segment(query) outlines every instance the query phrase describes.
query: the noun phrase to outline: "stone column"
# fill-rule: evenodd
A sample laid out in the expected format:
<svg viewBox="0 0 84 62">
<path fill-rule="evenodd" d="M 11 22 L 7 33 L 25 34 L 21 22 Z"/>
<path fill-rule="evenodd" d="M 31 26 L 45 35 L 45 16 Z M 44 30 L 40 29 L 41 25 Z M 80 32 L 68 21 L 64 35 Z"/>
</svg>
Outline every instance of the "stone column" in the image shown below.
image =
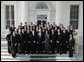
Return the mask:
<svg viewBox="0 0 84 62">
<path fill-rule="evenodd" d="M 58 26 L 61 18 L 61 2 L 60 1 L 56 1 L 56 23 Z"/>
<path fill-rule="evenodd" d="M 28 20 L 28 1 L 19 1 L 18 4 L 18 9 L 17 7 L 18 13 L 18 17 L 17 15 L 19 23 L 17 23 L 17 25 L 21 23 L 22 22 L 24 26 L 24 22 L 27 22 Z"/>
</svg>

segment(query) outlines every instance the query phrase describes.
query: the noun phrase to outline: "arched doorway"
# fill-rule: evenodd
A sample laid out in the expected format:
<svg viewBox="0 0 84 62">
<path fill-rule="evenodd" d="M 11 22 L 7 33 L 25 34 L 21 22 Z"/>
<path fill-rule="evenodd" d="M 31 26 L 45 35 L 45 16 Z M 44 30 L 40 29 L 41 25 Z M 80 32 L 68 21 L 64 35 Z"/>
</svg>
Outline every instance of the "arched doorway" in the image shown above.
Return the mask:
<svg viewBox="0 0 84 62">
<path fill-rule="evenodd" d="M 28 9 L 28 22 L 32 22 L 34 24 L 38 23 L 38 24 L 42 21 L 44 20 L 47 24 L 47 22 L 53 23 L 54 21 L 55 23 L 56 15 L 56 10 L 52 3 L 48 1 L 40 1 L 32 2 L 34 1 L 30 2 L 29 3 L 29 8 L 31 9 Z M 40 20 L 40 18 L 41 18 L 41 19 Z M 44 18 L 45 18 L 46 19 L 44 19 Z M 40 22 L 39 23 L 39 21 L 40 21 Z"/>
</svg>

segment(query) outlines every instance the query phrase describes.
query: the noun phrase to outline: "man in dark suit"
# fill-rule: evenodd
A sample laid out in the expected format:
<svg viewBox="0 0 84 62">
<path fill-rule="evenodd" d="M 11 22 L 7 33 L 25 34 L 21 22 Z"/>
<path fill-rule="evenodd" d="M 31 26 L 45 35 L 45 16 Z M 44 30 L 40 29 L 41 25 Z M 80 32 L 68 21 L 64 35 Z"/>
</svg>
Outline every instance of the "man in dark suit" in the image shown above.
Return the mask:
<svg viewBox="0 0 84 62">
<path fill-rule="evenodd" d="M 56 40 L 57 44 L 57 53 L 63 54 L 62 53 L 62 46 L 61 48 L 62 44 L 62 34 L 60 30 L 61 29 L 57 29 L 57 42 Z"/>
<path fill-rule="evenodd" d="M 62 53 L 65 53 L 66 55 L 67 43 L 67 33 L 64 26 L 63 28 L 62 26 Z"/>
<path fill-rule="evenodd" d="M 8 53 L 11 53 L 11 39 L 10 38 L 12 34 L 11 35 L 11 31 L 9 31 L 9 33 L 6 37 L 8 48 Z"/>
<path fill-rule="evenodd" d="M 69 50 L 68 44 L 69 46 L 69 41 L 70 35 L 69 37 L 70 33 L 70 29 L 68 28 L 66 31 L 67 38 L 66 36 L 67 43 L 66 41 L 67 51 Z"/>
<path fill-rule="evenodd" d="M 57 39 L 57 28 L 56 26 L 54 31 L 55 37 L 55 52 L 56 54 L 57 46 L 57 41 L 56 43 Z"/>
<path fill-rule="evenodd" d="M 30 52 L 30 48 L 31 50 L 30 46 L 31 48 L 30 41 L 30 36 L 29 29 L 27 30 L 26 39 L 26 43 L 27 41 L 26 48 L 27 54 L 31 53 Z"/>
<path fill-rule="evenodd" d="M 17 51 L 16 45 L 17 45 L 15 32 L 14 30 L 13 33 L 11 37 L 11 48 L 12 52 L 11 50 L 12 54 L 12 58 L 13 56 L 15 59 L 16 55 L 16 49 Z"/>
<path fill-rule="evenodd" d="M 26 52 L 26 36 L 24 32 L 24 29 L 22 29 L 22 35 L 21 33 L 22 41 L 22 53 L 25 54 Z"/>
<path fill-rule="evenodd" d="M 51 45 L 51 51 L 53 52 L 50 52 L 54 54 L 55 52 L 55 46 L 56 36 L 53 29 L 52 28 L 51 40 L 50 47 Z"/>
<path fill-rule="evenodd" d="M 16 37 L 17 43 L 18 45 L 17 44 L 18 48 L 17 46 L 18 50 L 18 54 L 21 54 L 22 52 L 22 31 L 19 27 L 19 29 L 17 29 L 17 32 Z"/>
<path fill-rule="evenodd" d="M 35 31 L 33 29 L 32 32 L 30 39 L 31 43 L 31 53 L 36 53 L 36 42 Z"/>
<path fill-rule="evenodd" d="M 46 52 L 45 51 L 45 47 L 44 49 L 45 43 L 45 31 L 43 27 L 42 29 L 42 47 L 41 45 L 42 49 L 42 53 Z"/>
<path fill-rule="evenodd" d="M 39 46 L 38 35 L 39 29 L 38 31 L 38 26 L 36 26 L 35 34 L 36 40 L 36 52 L 37 54 L 39 50 Z"/>
<path fill-rule="evenodd" d="M 70 34 L 69 43 L 69 57 L 73 57 L 74 46 L 75 44 L 75 39 L 74 39 L 72 34 Z"/>
<path fill-rule="evenodd" d="M 50 49 L 49 40 L 50 42 L 49 37 L 49 35 L 47 29 L 45 32 L 45 53 L 47 53 L 48 54 Z"/>
</svg>

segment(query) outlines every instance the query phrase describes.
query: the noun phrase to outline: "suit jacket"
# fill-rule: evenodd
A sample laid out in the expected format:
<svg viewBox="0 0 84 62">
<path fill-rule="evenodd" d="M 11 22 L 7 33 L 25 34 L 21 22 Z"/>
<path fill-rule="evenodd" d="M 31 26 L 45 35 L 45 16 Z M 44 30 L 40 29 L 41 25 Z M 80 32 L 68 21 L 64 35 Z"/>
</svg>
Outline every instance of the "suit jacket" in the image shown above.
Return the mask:
<svg viewBox="0 0 84 62">
<path fill-rule="evenodd" d="M 18 41 L 16 41 L 16 36 L 13 36 L 12 34 L 11 39 L 12 44 L 14 44 Z"/>
<path fill-rule="evenodd" d="M 30 41 L 30 33 L 26 33 L 26 40 L 27 42 Z"/>
<path fill-rule="evenodd" d="M 17 43 L 21 43 L 22 41 L 21 35 L 20 34 L 16 34 L 16 39 Z"/>
<path fill-rule="evenodd" d="M 66 35 L 67 35 L 66 39 L 68 42 L 70 37 L 69 36 L 70 34 L 71 33 L 66 30 Z"/>
<path fill-rule="evenodd" d="M 25 33 L 21 33 L 21 37 L 22 43 L 26 42 L 26 37 Z"/>
<path fill-rule="evenodd" d="M 65 30 L 65 34 L 62 30 L 62 43 L 65 44 L 66 44 L 67 38 L 67 32 Z"/>
<path fill-rule="evenodd" d="M 54 34 L 51 34 L 51 39 L 54 43 L 56 39 L 56 37 L 55 32 Z"/>
<path fill-rule="evenodd" d="M 52 33 L 50 28 L 48 31 L 48 33 L 50 37 L 49 39 L 51 40 L 51 35 Z"/>
<path fill-rule="evenodd" d="M 8 34 L 6 37 L 7 42 L 8 40 L 8 45 L 11 45 L 11 34 Z"/>
<path fill-rule="evenodd" d="M 70 48 L 74 47 L 75 43 L 75 39 L 73 37 L 70 41 L 69 39 L 69 48 Z"/>
<path fill-rule="evenodd" d="M 31 35 L 30 39 L 31 43 L 35 43 L 33 42 L 37 40 L 36 39 L 35 35 Z"/>
<path fill-rule="evenodd" d="M 59 41 L 59 44 L 62 44 L 62 34 L 61 32 L 59 36 L 57 33 L 57 41 Z"/>
<path fill-rule="evenodd" d="M 9 41 L 10 41 L 11 34 L 9 34 L 6 36 L 6 40 Z"/>
</svg>

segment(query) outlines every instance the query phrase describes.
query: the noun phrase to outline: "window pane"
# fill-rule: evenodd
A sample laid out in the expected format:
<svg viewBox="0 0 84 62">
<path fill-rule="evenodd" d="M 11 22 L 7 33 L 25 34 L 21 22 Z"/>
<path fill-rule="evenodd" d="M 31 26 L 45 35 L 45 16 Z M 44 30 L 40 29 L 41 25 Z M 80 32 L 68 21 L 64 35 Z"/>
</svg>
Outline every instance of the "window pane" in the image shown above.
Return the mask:
<svg viewBox="0 0 84 62">
<path fill-rule="evenodd" d="M 70 25 L 72 25 L 74 29 L 78 29 L 78 21 L 77 20 L 75 21 L 71 20 L 70 23 Z"/>
<path fill-rule="evenodd" d="M 6 5 L 6 19 L 9 19 L 9 7 L 10 6 Z"/>
<path fill-rule="evenodd" d="M 11 18 L 14 19 L 14 5 L 11 5 Z"/>
<path fill-rule="evenodd" d="M 6 20 L 6 28 L 7 30 L 10 26 L 10 20 Z"/>
<path fill-rule="evenodd" d="M 11 20 L 11 25 L 14 25 L 14 20 Z"/>
</svg>

